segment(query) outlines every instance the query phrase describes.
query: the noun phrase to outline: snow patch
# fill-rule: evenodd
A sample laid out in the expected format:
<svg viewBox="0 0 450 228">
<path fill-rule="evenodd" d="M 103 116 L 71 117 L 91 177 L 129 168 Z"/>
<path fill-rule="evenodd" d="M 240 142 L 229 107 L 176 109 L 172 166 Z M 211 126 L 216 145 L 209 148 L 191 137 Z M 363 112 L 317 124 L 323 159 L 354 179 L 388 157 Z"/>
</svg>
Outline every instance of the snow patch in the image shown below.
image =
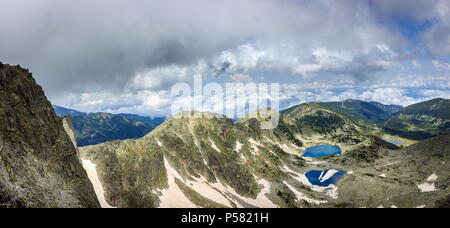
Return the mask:
<svg viewBox="0 0 450 228">
<path fill-rule="evenodd" d="M 98 201 L 99 201 L 102 208 L 114 208 L 106 201 L 104 193 L 104 189 L 99 179 L 98 174 L 96 168 L 96 164 L 95 164 L 89 160 L 82 160 L 82 164 L 84 169 L 86 170 L 88 177 L 92 184 L 94 188 L 94 190 L 97 196 Z"/>
<path fill-rule="evenodd" d="M 319 180 L 320 182 L 324 182 L 331 178 L 337 173 L 340 171 L 333 169 L 331 169 L 327 171 L 325 175 L 321 176 L 323 178 L 319 178 Z M 323 175 L 323 172 L 322 173 Z"/>
<path fill-rule="evenodd" d="M 315 200 L 308 197 L 304 194 L 293 187 L 285 181 L 283 182 L 296 196 L 297 200 L 303 200 L 309 203 L 312 203 L 318 205 L 326 203 L 328 203 L 328 201 Z"/>
<path fill-rule="evenodd" d="M 248 197 L 241 196 L 232 188 L 221 183 L 220 181 L 210 185 L 221 192 L 226 195 L 233 195 L 237 197 L 242 201 L 248 204 L 261 208 L 278 208 L 278 206 L 274 204 L 271 200 L 268 199 L 266 195 L 270 192 L 270 183 L 263 179 L 259 180 L 258 179 L 258 184 L 263 185 L 264 187 L 258 195 L 256 199 L 246 198 Z M 243 208 L 247 206 L 243 203 L 233 198 L 233 202 L 235 203 L 238 208 Z"/>
<path fill-rule="evenodd" d="M 252 151 L 252 154 L 255 154 L 259 153 L 259 149 L 258 146 L 261 146 L 262 148 L 262 145 L 253 139 L 251 138 L 250 137 L 249 141 L 251 144 L 254 150 L 254 153 Z"/>
<path fill-rule="evenodd" d="M 301 174 L 294 171 L 285 165 L 282 169 L 289 173 L 292 173 L 298 176 L 294 176 L 292 175 L 290 176 L 304 185 L 309 187 L 312 191 L 320 192 L 324 192 L 329 197 L 334 199 L 338 199 L 338 188 L 336 185 L 330 184 L 330 185 L 326 187 L 318 186 L 311 184 L 305 174 Z"/>
<path fill-rule="evenodd" d="M 437 190 L 434 183 L 431 183 L 435 181 L 438 179 L 438 176 L 434 173 L 428 177 L 425 183 L 421 184 L 417 184 L 417 185 L 421 192 L 433 192 L 438 190 L 438 188 Z"/>
<path fill-rule="evenodd" d="M 399 163 L 397 162 L 393 162 L 395 163 L 389 163 L 383 166 L 385 167 L 395 165 Z"/>
<path fill-rule="evenodd" d="M 163 190 L 160 199 L 161 202 L 159 206 L 161 208 L 197 208 L 197 206 L 190 201 L 184 194 L 175 181 L 175 177 L 182 181 L 181 177 L 176 170 L 171 167 L 165 157 L 164 162 L 167 173 L 168 183 L 169 187 Z"/>
<path fill-rule="evenodd" d="M 325 161 L 311 161 L 306 163 L 313 165 L 317 165 L 325 163 Z"/>
<path fill-rule="evenodd" d="M 213 141 L 209 138 L 208 138 L 212 146 L 212 148 L 220 153 L 221 151 L 220 150 Z"/>
<path fill-rule="evenodd" d="M 438 178 L 438 177 L 434 172 L 432 175 L 428 177 L 427 182 L 432 182 L 437 180 Z"/>
<path fill-rule="evenodd" d="M 420 192 L 433 192 L 438 190 L 435 188 L 435 184 L 433 183 L 428 183 L 426 182 L 422 184 L 417 184 L 418 188 L 422 191 Z"/>
<path fill-rule="evenodd" d="M 234 195 L 244 202 L 248 204 L 263 208 L 276 208 L 277 206 L 265 196 L 270 192 L 270 183 L 263 179 L 259 180 L 257 184 L 263 185 L 263 188 L 255 200 L 253 199 L 240 196 L 235 190 L 221 183 L 220 181 L 216 183 L 209 183 L 205 177 L 196 178 L 192 177 L 194 181 L 185 181 L 184 183 L 192 189 L 204 197 L 217 203 L 230 207 L 232 207 L 231 201 L 238 207 L 246 207 L 237 200 L 230 196 Z M 169 181 L 169 189 L 163 191 L 163 196 L 160 198 L 162 203 L 161 203 L 160 207 L 167 208 L 173 208 L 197 207 L 196 205 L 189 201 L 175 182 L 175 177 L 182 181 L 184 180 L 181 177 L 169 164 L 165 158 L 165 164 Z"/>
<path fill-rule="evenodd" d="M 240 152 L 240 151 L 242 148 L 243 144 L 242 144 L 238 141 L 236 141 L 236 151 L 239 152 Z"/>
</svg>

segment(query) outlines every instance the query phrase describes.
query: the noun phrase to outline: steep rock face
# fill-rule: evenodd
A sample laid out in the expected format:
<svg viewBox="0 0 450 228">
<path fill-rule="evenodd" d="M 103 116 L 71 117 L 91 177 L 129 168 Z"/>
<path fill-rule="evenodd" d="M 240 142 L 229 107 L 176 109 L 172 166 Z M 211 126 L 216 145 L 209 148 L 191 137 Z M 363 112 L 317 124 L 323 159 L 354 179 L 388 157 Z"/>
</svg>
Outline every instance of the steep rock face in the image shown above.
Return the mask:
<svg viewBox="0 0 450 228">
<path fill-rule="evenodd" d="M 40 86 L 38 86 L 30 73 L 18 66 L 14 67 L 8 65 L 0 64 L 0 172 L 0 207 L 98 207 L 99 205 L 90 182 L 78 159 L 76 150 L 69 137 L 64 130 L 62 121 L 55 114 L 51 105 L 47 100 Z"/>
<path fill-rule="evenodd" d="M 73 125 L 72 118 L 70 116 L 66 116 L 62 118 L 62 120 L 63 126 L 65 130 L 73 144 L 76 149 L 78 148 L 76 141 L 75 131 Z"/>
<path fill-rule="evenodd" d="M 397 112 L 393 117 L 386 121 L 385 126 L 385 130 L 403 137 L 420 140 L 432 137 L 437 135 L 449 133 L 450 131 L 450 100 L 446 99 L 435 99 L 428 101 L 411 105 Z"/>
</svg>

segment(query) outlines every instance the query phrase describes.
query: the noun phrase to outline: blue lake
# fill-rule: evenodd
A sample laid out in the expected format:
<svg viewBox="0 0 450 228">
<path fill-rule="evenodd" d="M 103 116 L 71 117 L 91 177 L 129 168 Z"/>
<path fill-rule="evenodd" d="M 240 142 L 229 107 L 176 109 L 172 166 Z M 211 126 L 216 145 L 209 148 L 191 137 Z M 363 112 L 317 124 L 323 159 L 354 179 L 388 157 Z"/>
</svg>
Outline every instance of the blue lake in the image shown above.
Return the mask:
<svg viewBox="0 0 450 228">
<path fill-rule="evenodd" d="M 393 144 L 398 145 L 403 145 L 404 143 L 400 141 L 392 139 L 387 139 L 386 141 Z"/>
<path fill-rule="evenodd" d="M 332 184 L 334 185 L 347 173 L 344 171 L 330 169 L 328 170 L 312 170 L 306 173 L 305 175 L 311 184 L 318 186 L 326 187 Z"/>
<path fill-rule="evenodd" d="M 304 152 L 303 157 L 322 157 L 327 156 L 340 154 L 342 153 L 341 149 L 337 146 L 335 146 L 328 144 L 323 144 L 325 145 L 320 145 L 307 148 L 305 154 Z"/>
</svg>

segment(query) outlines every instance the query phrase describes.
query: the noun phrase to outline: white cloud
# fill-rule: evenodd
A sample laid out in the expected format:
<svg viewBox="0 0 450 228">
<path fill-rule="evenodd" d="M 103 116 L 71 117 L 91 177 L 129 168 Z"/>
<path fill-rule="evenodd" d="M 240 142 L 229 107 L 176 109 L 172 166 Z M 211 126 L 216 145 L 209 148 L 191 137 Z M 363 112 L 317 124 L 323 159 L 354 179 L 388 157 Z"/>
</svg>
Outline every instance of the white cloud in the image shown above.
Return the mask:
<svg viewBox="0 0 450 228">
<path fill-rule="evenodd" d="M 423 68 L 422 67 L 422 65 L 420 63 L 419 64 L 417 60 L 413 60 L 412 63 L 413 66 L 419 69 Z"/>
<path fill-rule="evenodd" d="M 439 69 L 448 70 L 450 70 L 450 64 L 445 62 L 443 62 L 436 60 L 432 60 L 432 62 L 433 66 Z"/>
<path fill-rule="evenodd" d="M 359 98 L 364 100 L 371 101 L 375 101 L 386 104 L 396 104 L 405 106 L 414 103 L 416 100 L 410 97 L 406 96 L 406 91 L 402 89 L 395 88 L 391 88 L 387 87 L 389 88 L 377 88 L 373 90 L 363 92 L 363 93 L 359 95 Z"/>
<path fill-rule="evenodd" d="M 235 74 L 229 77 L 234 81 L 239 82 L 248 82 L 252 81 L 252 79 L 250 75 L 246 74 L 242 74 L 238 73 L 239 74 Z"/>
<path fill-rule="evenodd" d="M 450 90 L 421 90 L 420 93 L 422 95 L 426 97 L 427 98 L 431 98 L 429 99 L 436 98 L 450 98 Z"/>
</svg>

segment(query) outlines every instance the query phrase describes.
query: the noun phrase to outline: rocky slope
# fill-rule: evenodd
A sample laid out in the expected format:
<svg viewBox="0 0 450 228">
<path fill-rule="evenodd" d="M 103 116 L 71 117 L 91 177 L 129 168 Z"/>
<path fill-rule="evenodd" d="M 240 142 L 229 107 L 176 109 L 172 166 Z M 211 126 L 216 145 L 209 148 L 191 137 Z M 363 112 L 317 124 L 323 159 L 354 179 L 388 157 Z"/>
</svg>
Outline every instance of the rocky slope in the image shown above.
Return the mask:
<svg viewBox="0 0 450 228">
<path fill-rule="evenodd" d="M 209 113 L 200 113 L 200 115 L 216 116 L 213 118 L 172 118 L 141 139 L 112 142 L 81 148 L 81 157 L 95 164 L 99 178 L 105 190 L 105 197 L 108 203 L 117 207 L 310 207 L 335 206 L 339 202 L 336 197 L 338 187 L 326 188 L 316 188 L 309 183 L 304 174 L 317 163 L 299 156 L 304 152 L 304 143 L 332 142 L 334 140 L 344 148 L 348 148 L 348 153 L 363 147 L 376 151 L 394 146 L 376 137 L 365 136 L 351 120 L 319 108 L 302 106 L 298 109 L 292 109 L 284 114 L 279 127 L 272 130 L 261 130 L 259 126 L 262 119 L 254 115 L 234 123 L 226 117 Z M 328 125 L 315 126 L 322 120 L 327 120 Z M 354 133 L 344 139 L 345 133 Z M 340 160 L 346 156 L 337 156 Z"/>
<path fill-rule="evenodd" d="M 434 99 L 429 101 L 423 102 L 406 107 L 398 112 L 388 120 L 385 122 L 385 129 L 387 132 L 411 139 L 421 140 L 442 134 L 450 133 L 450 100 L 444 99 Z"/>
<path fill-rule="evenodd" d="M 353 170 L 352 175 L 348 175 L 339 183 L 340 193 L 340 201 L 344 206 L 385 207 L 450 207 L 448 203 L 450 196 L 450 160 L 450 135 L 447 134 L 429 139 L 400 150 L 379 150 L 376 158 L 369 162 L 354 161 L 350 156 L 345 156 L 341 159 L 329 160 L 327 162 L 337 168 L 345 168 Z"/>
<path fill-rule="evenodd" d="M 78 158 L 76 149 L 64 129 L 62 121 L 54 112 L 51 105 L 47 100 L 40 86 L 38 86 L 29 71 L 17 66 L 12 66 L 0 63 L 0 207 L 99 207 L 93 188 Z"/>
<path fill-rule="evenodd" d="M 289 166 L 301 166 L 303 162 L 299 157 L 288 154 L 276 146 L 270 145 L 258 136 L 242 130 L 240 126 L 235 125 L 231 120 L 224 117 L 219 117 L 211 119 L 172 118 L 150 133 L 142 139 L 118 141 L 82 148 L 82 158 L 95 163 L 106 192 L 106 198 L 110 204 L 120 207 L 184 207 L 188 206 L 201 207 L 254 207 L 258 206 L 271 207 L 277 206 L 263 194 L 271 189 L 266 184 L 272 182 L 276 183 L 272 189 L 274 193 L 278 193 L 284 197 L 273 194 L 273 200 L 282 206 L 297 205 L 293 196 L 281 182 L 291 179 L 280 167 Z"/>
</svg>

